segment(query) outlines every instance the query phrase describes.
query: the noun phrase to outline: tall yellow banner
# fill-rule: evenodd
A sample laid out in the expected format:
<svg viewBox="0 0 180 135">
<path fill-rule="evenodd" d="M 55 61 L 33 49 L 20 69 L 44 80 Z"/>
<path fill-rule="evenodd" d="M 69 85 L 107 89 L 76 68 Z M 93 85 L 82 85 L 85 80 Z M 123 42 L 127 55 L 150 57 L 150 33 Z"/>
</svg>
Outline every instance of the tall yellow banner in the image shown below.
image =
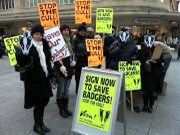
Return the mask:
<svg viewBox="0 0 180 135">
<path fill-rule="evenodd" d="M 17 63 L 16 57 L 15 53 L 16 53 L 14 46 L 20 45 L 19 44 L 19 37 L 21 36 L 13 36 L 15 37 L 5 38 L 4 41 L 5 45 L 8 52 L 8 54 L 10 61 L 11 66 L 15 66 Z"/>
<path fill-rule="evenodd" d="M 75 22 L 76 24 L 80 24 L 84 22 L 90 24 L 92 23 L 92 0 L 76 0 L 75 5 Z"/>
<path fill-rule="evenodd" d="M 41 25 L 45 28 L 43 29 L 47 29 L 52 27 L 57 26 L 60 28 L 60 21 L 58 11 L 58 6 L 57 2 L 42 2 L 38 4 L 38 8 L 39 12 Z"/>
<path fill-rule="evenodd" d="M 125 81 L 126 91 L 140 90 L 141 88 L 141 78 L 140 65 L 141 65 L 140 61 L 132 61 L 132 64 L 130 64 L 125 61 L 120 61 L 119 64 L 119 71 L 123 72 L 124 74 L 125 72 Z"/>
<path fill-rule="evenodd" d="M 102 66 L 104 65 L 104 61 L 103 48 L 103 43 L 102 39 L 86 39 L 86 47 L 88 52 L 90 52 L 90 56 L 88 58 L 88 67 L 90 67 L 102 65 Z"/>
<path fill-rule="evenodd" d="M 96 33 L 112 33 L 113 16 L 113 9 L 111 8 L 97 8 L 96 13 Z"/>
<path fill-rule="evenodd" d="M 116 77 L 112 77 L 100 75 L 92 74 L 86 74 L 84 79 L 83 82 L 82 93 L 80 101 L 80 106 L 78 109 L 78 122 L 85 125 L 99 129 L 106 132 L 110 130 L 111 119 L 112 117 L 113 107 L 116 89 L 118 81 Z"/>
</svg>

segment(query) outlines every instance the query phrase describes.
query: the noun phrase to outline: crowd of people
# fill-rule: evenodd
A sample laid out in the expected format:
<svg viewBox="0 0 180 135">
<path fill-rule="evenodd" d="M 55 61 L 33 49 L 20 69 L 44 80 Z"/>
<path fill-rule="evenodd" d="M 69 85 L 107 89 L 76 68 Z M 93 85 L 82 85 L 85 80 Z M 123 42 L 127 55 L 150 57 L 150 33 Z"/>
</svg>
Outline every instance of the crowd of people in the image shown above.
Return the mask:
<svg viewBox="0 0 180 135">
<path fill-rule="evenodd" d="M 86 49 L 86 45 L 85 40 L 88 39 L 98 38 L 102 38 L 102 36 L 98 34 L 95 34 L 93 27 L 87 27 L 85 23 L 84 24 L 79 25 L 77 30 L 77 34 L 71 37 L 71 30 L 68 24 L 61 25 L 60 30 L 62 34 L 70 53 L 70 56 L 56 62 L 52 64 L 50 60 L 51 60 L 51 55 L 49 46 L 47 41 L 43 38 L 44 31 L 43 27 L 39 25 L 34 26 L 31 31 L 31 37 L 27 35 L 20 39 L 20 45 L 23 46 L 29 44 L 29 48 L 28 53 L 19 47 L 16 47 L 16 56 L 18 64 L 15 67 L 16 71 L 20 72 L 21 79 L 24 83 L 25 93 L 25 102 L 24 107 L 27 109 L 34 107 L 34 126 L 33 130 L 37 133 L 43 135 L 50 131 L 48 127 L 44 125 L 43 119 L 44 115 L 44 110 L 50 99 L 53 95 L 51 83 L 55 81 L 51 78 L 56 78 L 57 88 L 56 96 L 57 106 L 58 106 L 60 115 L 64 118 L 67 118 L 73 115 L 68 106 L 69 102 L 69 92 L 72 76 L 75 75 L 76 86 L 75 91 L 77 95 L 78 93 L 79 85 L 81 73 L 82 68 L 88 66 L 88 57 L 90 54 Z M 164 79 L 169 66 L 172 59 L 172 53 L 169 46 L 163 40 L 163 34 L 149 35 L 144 36 L 143 41 L 141 44 L 141 48 L 138 49 L 130 31 L 126 28 L 122 28 L 119 32 L 118 36 L 115 35 L 115 29 L 113 28 L 112 34 L 107 34 L 104 38 L 104 53 L 106 64 L 106 69 L 114 70 L 118 70 L 118 65 L 119 61 L 127 61 L 130 65 L 133 60 L 139 60 L 141 63 L 141 74 L 142 82 L 143 100 L 143 104 L 142 111 L 152 113 L 153 111 L 153 106 L 158 94 L 162 94 Z M 159 59 L 152 59 L 152 55 L 156 47 L 162 47 L 162 53 Z M 24 38 L 31 41 L 24 43 Z M 32 41 L 32 47 L 30 44 Z"/>
</svg>

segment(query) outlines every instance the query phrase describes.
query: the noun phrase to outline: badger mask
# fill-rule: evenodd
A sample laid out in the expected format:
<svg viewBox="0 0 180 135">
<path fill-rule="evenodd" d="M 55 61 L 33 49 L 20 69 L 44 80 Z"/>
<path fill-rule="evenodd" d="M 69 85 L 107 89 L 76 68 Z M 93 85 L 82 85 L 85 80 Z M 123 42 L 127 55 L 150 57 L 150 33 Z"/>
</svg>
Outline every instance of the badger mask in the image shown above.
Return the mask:
<svg viewBox="0 0 180 135">
<path fill-rule="evenodd" d="M 120 31 L 119 33 L 119 37 L 122 43 L 126 43 L 129 38 L 130 34 L 129 36 L 129 31 Z"/>
<path fill-rule="evenodd" d="M 20 37 L 20 46 L 22 51 L 24 55 L 28 55 L 29 53 L 30 48 L 32 47 L 32 38 L 30 32 L 31 31 L 26 31 L 25 30 L 24 37 Z"/>
<path fill-rule="evenodd" d="M 144 41 L 147 47 L 152 47 L 152 45 L 153 45 L 155 41 L 155 37 L 152 35 L 146 35 Z"/>
</svg>

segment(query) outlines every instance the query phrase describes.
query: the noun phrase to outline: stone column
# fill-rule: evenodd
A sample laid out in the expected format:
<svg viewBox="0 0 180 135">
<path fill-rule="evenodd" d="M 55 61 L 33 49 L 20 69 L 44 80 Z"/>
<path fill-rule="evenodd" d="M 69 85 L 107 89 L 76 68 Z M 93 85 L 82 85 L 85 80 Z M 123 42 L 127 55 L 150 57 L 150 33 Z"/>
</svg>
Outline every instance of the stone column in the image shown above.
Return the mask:
<svg viewBox="0 0 180 135">
<path fill-rule="evenodd" d="M 24 0 L 14 0 L 14 6 L 15 10 L 18 10 L 23 8 Z"/>
</svg>

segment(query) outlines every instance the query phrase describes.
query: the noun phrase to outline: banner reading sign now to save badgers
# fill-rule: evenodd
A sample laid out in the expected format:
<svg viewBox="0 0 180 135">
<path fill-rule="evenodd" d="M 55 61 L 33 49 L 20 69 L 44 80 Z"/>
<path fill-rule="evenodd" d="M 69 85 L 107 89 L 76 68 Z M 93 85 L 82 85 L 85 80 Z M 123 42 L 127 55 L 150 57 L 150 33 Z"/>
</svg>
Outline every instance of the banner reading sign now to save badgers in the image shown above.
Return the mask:
<svg viewBox="0 0 180 135">
<path fill-rule="evenodd" d="M 49 44 L 51 51 L 51 56 L 52 54 L 51 60 L 54 62 L 67 57 L 71 55 L 70 54 L 67 46 L 60 31 L 58 27 L 57 26 L 46 30 L 45 29 L 45 34 L 44 34 L 46 39 L 49 43 Z"/>
</svg>

